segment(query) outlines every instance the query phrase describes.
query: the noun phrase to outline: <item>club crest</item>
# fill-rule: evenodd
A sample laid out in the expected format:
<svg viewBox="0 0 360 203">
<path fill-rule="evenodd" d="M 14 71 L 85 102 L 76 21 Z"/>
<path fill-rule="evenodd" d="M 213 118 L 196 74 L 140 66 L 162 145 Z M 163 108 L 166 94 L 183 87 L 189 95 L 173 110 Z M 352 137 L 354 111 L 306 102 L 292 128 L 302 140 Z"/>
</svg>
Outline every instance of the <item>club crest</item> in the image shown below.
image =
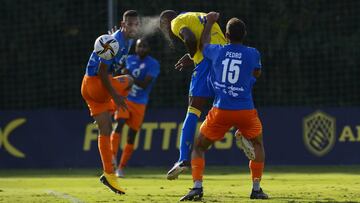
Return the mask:
<svg viewBox="0 0 360 203">
<path fill-rule="evenodd" d="M 335 118 L 321 111 L 317 111 L 307 116 L 303 120 L 303 133 L 304 143 L 308 150 L 313 154 L 320 157 L 328 153 L 332 149 L 335 142 Z"/>
</svg>

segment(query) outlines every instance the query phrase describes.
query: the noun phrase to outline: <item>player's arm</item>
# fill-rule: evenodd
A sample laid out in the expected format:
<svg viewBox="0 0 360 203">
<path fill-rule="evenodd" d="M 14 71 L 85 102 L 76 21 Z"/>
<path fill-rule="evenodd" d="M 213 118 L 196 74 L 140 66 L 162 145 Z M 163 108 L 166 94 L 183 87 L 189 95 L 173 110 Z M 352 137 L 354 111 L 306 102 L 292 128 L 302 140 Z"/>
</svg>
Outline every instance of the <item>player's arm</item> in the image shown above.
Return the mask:
<svg viewBox="0 0 360 203">
<path fill-rule="evenodd" d="M 192 58 L 195 54 L 197 50 L 197 42 L 196 38 L 194 34 L 189 28 L 185 27 L 183 27 L 179 32 L 180 37 L 182 38 L 188 51 L 188 53 L 181 57 L 175 65 L 175 69 L 180 70 L 180 72 L 183 68 L 188 67 L 194 67 L 194 62 L 192 59 Z"/>
<path fill-rule="evenodd" d="M 256 48 L 255 51 L 255 63 L 254 61 L 255 65 L 254 66 L 255 68 L 253 72 L 253 76 L 256 78 L 259 78 L 261 74 L 261 66 L 262 68 L 260 53 Z"/>
<path fill-rule="evenodd" d="M 189 28 L 185 27 L 184 27 L 180 30 L 179 34 L 180 36 L 183 40 L 187 49 L 189 54 L 190 54 L 191 58 L 194 57 L 195 54 L 197 50 L 197 41 L 195 35 Z"/>
<path fill-rule="evenodd" d="M 207 21 L 204 27 L 200 40 L 200 43 L 199 47 L 201 51 L 205 45 L 210 43 L 211 36 L 210 34 L 213 24 L 217 21 L 219 17 L 219 13 L 215 12 L 209 12 L 206 16 Z"/>
<path fill-rule="evenodd" d="M 148 75 L 147 75 L 144 80 L 139 80 L 133 77 L 134 79 L 134 84 L 135 84 L 140 87 L 144 89 L 148 87 L 148 85 L 152 82 L 153 78 L 152 76 Z"/>
<path fill-rule="evenodd" d="M 107 65 L 104 63 L 100 62 L 99 67 L 98 74 L 102 82 L 102 83 L 113 99 L 116 105 L 121 108 L 124 109 L 128 108 L 127 107 L 125 102 L 125 98 L 118 94 L 115 90 L 111 84 L 109 80 L 107 69 Z"/>
<path fill-rule="evenodd" d="M 253 76 L 256 78 L 259 78 L 261 74 L 261 70 L 259 67 L 257 70 L 256 68 L 253 72 Z"/>
</svg>

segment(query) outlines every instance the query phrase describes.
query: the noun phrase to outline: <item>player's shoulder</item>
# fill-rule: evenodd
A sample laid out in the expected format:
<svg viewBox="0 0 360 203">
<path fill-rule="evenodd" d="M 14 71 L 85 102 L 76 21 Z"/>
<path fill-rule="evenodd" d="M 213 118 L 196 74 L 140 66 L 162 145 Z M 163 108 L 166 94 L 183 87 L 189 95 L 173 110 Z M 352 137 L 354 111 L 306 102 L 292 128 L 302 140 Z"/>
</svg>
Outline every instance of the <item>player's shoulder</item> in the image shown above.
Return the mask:
<svg viewBox="0 0 360 203">
<path fill-rule="evenodd" d="M 259 50 L 258 52 L 257 48 L 249 46 L 246 46 L 244 45 L 250 52 L 259 53 Z"/>
<path fill-rule="evenodd" d="M 112 35 L 118 42 L 121 47 L 124 43 L 125 39 L 123 33 L 119 30 L 117 30 L 117 31 L 112 34 Z"/>
<path fill-rule="evenodd" d="M 258 51 L 257 48 L 253 47 L 250 47 L 248 46 L 249 51 L 253 54 L 256 55 L 260 55 L 259 49 Z"/>
<path fill-rule="evenodd" d="M 216 51 L 227 48 L 226 43 L 225 45 L 217 44 L 207 44 L 203 47 L 206 49 L 211 50 L 215 50 L 213 51 L 218 50 Z"/>
<path fill-rule="evenodd" d="M 257 48 L 245 45 L 240 45 L 241 48 L 242 46 L 243 50 L 244 48 L 246 52 L 251 53 L 249 54 L 259 55 L 260 53 L 257 49 Z"/>
<path fill-rule="evenodd" d="M 123 34 L 122 34 L 121 30 L 118 30 L 113 33 L 111 35 L 116 38 L 123 38 Z"/>
<path fill-rule="evenodd" d="M 147 57 L 148 63 L 152 64 L 153 65 L 159 66 L 159 64 L 158 60 L 153 57 L 149 55 Z"/>
<path fill-rule="evenodd" d="M 180 13 L 176 18 L 174 18 L 172 22 L 176 23 L 177 22 L 185 22 L 194 20 L 198 20 L 199 16 L 205 16 L 206 14 L 207 13 L 199 12 L 184 12 Z"/>
<path fill-rule="evenodd" d="M 129 61 L 132 61 L 137 60 L 137 56 L 133 54 L 129 54 L 127 57 L 128 62 Z"/>
</svg>

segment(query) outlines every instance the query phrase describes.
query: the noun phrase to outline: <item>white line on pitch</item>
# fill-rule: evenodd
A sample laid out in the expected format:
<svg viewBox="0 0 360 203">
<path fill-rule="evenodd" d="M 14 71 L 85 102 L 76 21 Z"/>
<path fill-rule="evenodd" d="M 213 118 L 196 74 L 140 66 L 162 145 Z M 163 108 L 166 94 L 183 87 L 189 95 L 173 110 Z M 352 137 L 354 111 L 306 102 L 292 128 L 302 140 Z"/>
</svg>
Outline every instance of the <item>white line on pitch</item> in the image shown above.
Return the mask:
<svg viewBox="0 0 360 203">
<path fill-rule="evenodd" d="M 73 203 L 84 203 L 81 200 L 69 195 L 65 193 L 58 192 L 53 190 L 47 190 L 46 193 L 53 196 L 64 199 L 68 200 Z"/>
</svg>

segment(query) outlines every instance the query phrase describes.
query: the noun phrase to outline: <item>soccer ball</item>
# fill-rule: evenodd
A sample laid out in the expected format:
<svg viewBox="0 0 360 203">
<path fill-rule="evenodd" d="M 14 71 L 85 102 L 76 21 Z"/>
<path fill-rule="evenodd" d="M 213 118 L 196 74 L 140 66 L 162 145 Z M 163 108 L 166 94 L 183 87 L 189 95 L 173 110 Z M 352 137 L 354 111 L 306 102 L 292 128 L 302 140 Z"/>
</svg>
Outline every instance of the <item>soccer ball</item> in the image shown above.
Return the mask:
<svg viewBox="0 0 360 203">
<path fill-rule="evenodd" d="M 96 40 L 94 46 L 94 50 L 97 55 L 102 58 L 106 60 L 110 60 L 110 59 L 114 58 L 117 53 L 119 49 L 119 45 L 118 41 L 111 35 L 106 34 L 99 36 Z"/>
</svg>

